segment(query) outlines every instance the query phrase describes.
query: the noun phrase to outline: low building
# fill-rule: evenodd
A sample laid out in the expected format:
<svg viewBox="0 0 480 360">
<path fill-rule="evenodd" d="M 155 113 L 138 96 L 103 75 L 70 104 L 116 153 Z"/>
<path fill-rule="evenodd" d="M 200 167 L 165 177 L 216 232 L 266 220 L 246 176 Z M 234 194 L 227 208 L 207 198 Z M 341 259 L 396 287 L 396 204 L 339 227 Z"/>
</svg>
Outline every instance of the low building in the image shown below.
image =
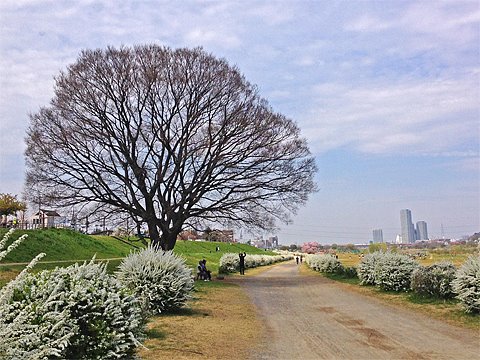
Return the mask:
<svg viewBox="0 0 480 360">
<path fill-rule="evenodd" d="M 34 228 L 46 228 L 55 227 L 57 224 L 56 220 L 61 217 L 59 213 L 53 210 L 40 209 L 37 213 L 32 216 L 32 224 Z"/>
</svg>

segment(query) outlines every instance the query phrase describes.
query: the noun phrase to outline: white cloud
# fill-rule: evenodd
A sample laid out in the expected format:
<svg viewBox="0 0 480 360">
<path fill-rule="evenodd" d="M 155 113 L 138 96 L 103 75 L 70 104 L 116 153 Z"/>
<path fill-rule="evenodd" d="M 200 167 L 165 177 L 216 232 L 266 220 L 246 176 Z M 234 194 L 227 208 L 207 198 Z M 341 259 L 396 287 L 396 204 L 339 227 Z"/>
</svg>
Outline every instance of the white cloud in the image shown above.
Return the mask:
<svg viewBox="0 0 480 360">
<path fill-rule="evenodd" d="M 453 149 L 464 144 L 478 145 L 479 124 L 478 109 L 479 90 L 478 85 L 479 77 L 471 73 L 460 79 L 441 79 L 434 81 L 423 81 L 414 79 L 397 83 L 365 84 L 350 86 L 346 84 L 322 84 L 314 88 L 316 107 L 302 122 L 306 128 L 306 133 L 313 147 L 319 152 L 325 151 L 336 147 L 348 146 L 367 153 L 427 153 L 432 154 Z"/>
<path fill-rule="evenodd" d="M 218 30 L 209 30 L 195 29 L 188 32 L 185 36 L 186 43 L 192 46 L 214 46 L 222 48 L 233 48 L 237 47 L 241 45 L 241 40 L 237 36 L 224 32 L 222 29 Z"/>
<path fill-rule="evenodd" d="M 380 31 L 391 28 L 393 26 L 392 22 L 388 22 L 375 17 L 369 14 L 364 14 L 354 20 L 346 25 L 345 28 L 347 31 L 370 32 L 375 32 Z"/>
</svg>

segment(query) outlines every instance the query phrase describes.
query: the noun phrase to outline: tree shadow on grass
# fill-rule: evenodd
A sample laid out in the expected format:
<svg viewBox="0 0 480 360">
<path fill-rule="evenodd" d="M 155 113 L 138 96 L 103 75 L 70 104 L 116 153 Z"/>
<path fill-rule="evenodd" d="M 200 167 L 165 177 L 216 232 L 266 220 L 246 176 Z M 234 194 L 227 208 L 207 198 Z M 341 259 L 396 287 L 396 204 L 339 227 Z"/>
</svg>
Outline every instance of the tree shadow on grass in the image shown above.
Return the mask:
<svg viewBox="0 0 480 360">
<path fill-rule="evenodd" d="M 148 339 L 165 339 L 167 336 L 166 332 L 162 331 L 157 328 L 153 328 L 145 331 L 145 333 Z"/>
</svg>

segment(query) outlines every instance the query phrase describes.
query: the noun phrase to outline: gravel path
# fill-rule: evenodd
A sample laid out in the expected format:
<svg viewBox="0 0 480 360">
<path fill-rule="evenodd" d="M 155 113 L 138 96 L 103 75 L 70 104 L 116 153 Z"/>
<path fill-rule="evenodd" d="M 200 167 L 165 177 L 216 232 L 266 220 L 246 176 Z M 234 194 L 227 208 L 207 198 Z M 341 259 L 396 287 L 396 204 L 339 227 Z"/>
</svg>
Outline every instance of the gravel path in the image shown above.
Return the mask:
<svg viewBox="0 0 480 360">
<path fill-rule="evenodd" d="M 247 291 L 265 324 L 267 333 L 261 348 L 252 355 L 252 359 L 466 359 L 480 359 L 480 334 L 473 330 L 461 329 L 410 311 L 386 305 L 377 300 L 346 290 L 331 280 L 319 276 L 299 275 L 297 264 L 289 262 L 274 267 L 258 276 L 242 277 L 238 281 Z"/>
</svg>

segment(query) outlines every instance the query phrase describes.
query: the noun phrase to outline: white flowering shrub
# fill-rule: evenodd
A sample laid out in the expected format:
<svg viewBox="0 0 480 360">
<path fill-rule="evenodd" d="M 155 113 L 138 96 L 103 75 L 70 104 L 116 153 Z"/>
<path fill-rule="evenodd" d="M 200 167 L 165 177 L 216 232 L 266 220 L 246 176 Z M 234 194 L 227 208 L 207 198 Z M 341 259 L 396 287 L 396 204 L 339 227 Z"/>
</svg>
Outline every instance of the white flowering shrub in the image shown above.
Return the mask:
<svg viewBox="0 0 480 360">
<path fill-rule="evenodd" d="M 445 299 L 452 298 L 454 295 L 452 287 L 452 282 L 455 277 L 456 268 L 451 262 L 442 262 L 425 267 L 419 266 L 413 271 L 411 279 L 411 289 L 419 294 Z"/>
<path fill-rule="evenodd" d="M 26 276 L 29 270 L 31 270 L 38 262 L 42 258 L 47 254 L 43 253 L 40 253 L 23 269 L 21 273 L 16 276 L 15 281 L 10 281 L 7 285 L 0 289 L 0 306 L 5 303 L 9 301 L 12 295 L 14 285 Z M 13 242 L 6 250 L 1 250 L 4 249 L 9 238 L 13 233 L 15 229 L 13 228 L 8 231 L 0 241 L 0 261 L 9 253 L 13 250 L 29 236 L 27 234 L 23 235 Z"/>
<path fill-rule="evenodd" d="M 453 291 L 457 294 L 456 298 L 460 300 L 467 313 L 480 313 L 480 258 L 478 255 L 469 257 L 463 265 L 456 272 L 455 278 L 452 282 Z"/>
<path fill-rule="evenodd" d="M 7 249 L 3 250 L 5 247 L 8 240 L 13 233 L 15 229 L 13 228 L 8 231 L 0 241 L 0 260 L 2 260 L 9 253 L 17 247 L 29 236 L 26 234 L 21 236 L 10 245 Z"/>
<path fill-rule="evenodd" d="M 293 259 L 293 255 L 271 255 L 257 254 L 251 255 L 247 254 L 245 258 L 245 268 L 256 268 L 254 267 L 269 265 L 278 262 Z M 227 253 L 222 255 L 219 262 L 219 273 L 225 274 L 234 272 L 239 271 L 239 258 L 238 254 L 232 253 Z"/>
<path fill-rule="evenodd" d="M 219 273 L 224 274 L 232 273 L 238 271 L 239 271 L 239 258 L 238 254 L 232 253 L 226 253 L 221 256 L 221 257 L 219 261 Z"/>
<path fill-rule="evenodd" d="M 307 265 L 316 271 L 324 273 L 338 273 L 343 271 L 343 267 L 340 261 L 333 256 L 327 254 L 323 255 L 306 255 L 306 261 Z"/>
<path fill-rule="evenodd" d="M 132 290 L 140 300 L 144 309 L 149 312 L 156 314 L 166 311 L 170 311 L 182 307 L 191 296 L 193 285 L 192 271 L 185 263 L 184 259 L 176 255 L 171 251 L 156 250 L 151 246 L 139 252 L 133 253 L 126 257 L 121 263 L 118 268 L 117 277 L 122 284 L 127 288 Z"/>
<path fill-rule="evenodd" d="M 379 286 L 382 290 L 389 291 L 409 291 L 410 289 L 411 276 L 414 270 L 419 266 L 418 263 L 406 255 L 394 253 L 388 253 L 383 253 L 376 262 L 375 269 L 375 285 Z"/>
<path fill-rule="evenodd" d="M 17 359 L 111 359 L 135 357 L 135 349 L 143 335 L 144 320 L 139 302 L 123 288 L 115 278 L 107 274 L 105 264 L 95 264 L 93 260 L 89 263 L 43 271 L 37 274 L 28 274 L 19 280 L 15 279 L 11 295 L 0 307 L 0 358 Z"/>
<path fill-rule="evenodd" d="M 375 273 L 378 260 L 383 256 L 384 252 L 376 252 L 370 253 L 365 255 L 362 259 L 360 263 L 357 268 L 357 274 L 360 281 L 360 285 L 376 285 L 375 277 Z"/>
</svg>

